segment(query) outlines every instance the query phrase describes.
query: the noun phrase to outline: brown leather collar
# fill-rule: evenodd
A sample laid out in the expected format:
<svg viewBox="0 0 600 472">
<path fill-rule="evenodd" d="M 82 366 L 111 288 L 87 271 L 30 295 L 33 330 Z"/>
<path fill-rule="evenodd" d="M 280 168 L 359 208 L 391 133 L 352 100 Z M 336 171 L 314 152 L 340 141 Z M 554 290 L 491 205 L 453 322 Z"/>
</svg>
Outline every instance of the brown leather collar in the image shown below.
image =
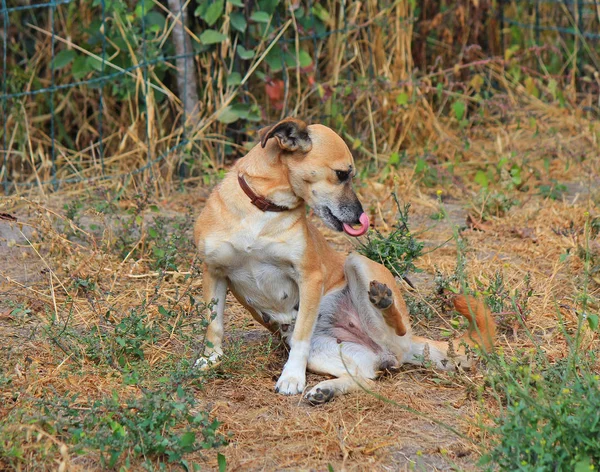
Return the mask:
<svg viewBox="0 0 600 472">
<path fill-rule="evenodd" d="M 244 192 L 250 199 L 252 204 L 262 211 L 265 212 L 278 212 L 289 211 L 290 209 L 286 207 L 278 205 L 270 201 L 265 198 L 254 193 L 245 180 L 242 174 L 238 174 L 238 181 L 241 188 Z"/>
</svg>

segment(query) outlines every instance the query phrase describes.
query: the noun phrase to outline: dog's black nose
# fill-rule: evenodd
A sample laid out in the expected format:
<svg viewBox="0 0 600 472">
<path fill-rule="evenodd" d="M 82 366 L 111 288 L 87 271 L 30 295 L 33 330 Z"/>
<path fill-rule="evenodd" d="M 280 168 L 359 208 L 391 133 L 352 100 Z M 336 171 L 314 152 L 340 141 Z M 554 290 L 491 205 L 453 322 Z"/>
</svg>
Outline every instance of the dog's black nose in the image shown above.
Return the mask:
<svg viewBox="0 0 600 472">
<path fill-rule="evenodd" d="M 360 224 L 360 217 L 364 211 L 362 205 L 356 196 L 355 200 L 351 202 L 347 202 L 340 205 L 340 212 L 343 217 L 343 222 L 349 224 L 353 225 Z"/>
</svg>

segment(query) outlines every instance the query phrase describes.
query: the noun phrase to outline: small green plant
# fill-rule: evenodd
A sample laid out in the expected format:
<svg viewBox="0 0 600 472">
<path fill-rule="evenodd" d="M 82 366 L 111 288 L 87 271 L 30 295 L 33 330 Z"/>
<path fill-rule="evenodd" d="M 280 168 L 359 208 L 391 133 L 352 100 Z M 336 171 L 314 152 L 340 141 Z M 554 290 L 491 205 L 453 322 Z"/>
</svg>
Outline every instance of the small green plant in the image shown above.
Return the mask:
<svg viewBox="0 0 600 472">
<path fill-rule="evenodd" d="M 442 220 L 447 218 L 447 213 L 444 206 L 442 199 L 442 190 L 438 190 L 437 193 L 438 208 L 436 212 L 431 215 L 430 216 L 431 219 L 437 221 Z"/>
<path fill-rule="evenodd" d="M 440 176 L 438 170 L 434 166 L 430 165 L 425 157 L 417 158 L 415 166 L 415 176 L 419 179 L 421 183 L 427 187 L 434 187 L 440 183 Z"/>
<path fill-rule="evenodd" d="M 499 218 L 505 216 L 508 211 L 513 207 L 519 204 L 518 200 L 513 198 L 506 193 L 493 191 L 483 188 L 477 195 L 471 205 L 476 217 L 481 221 L 486 221 L 493 217 Z"/>
<path fill-rule="evenodd" d="M 32 313 L 32 309 L 28 308 L 26 304 L 22 303 L 16 303 L 9 300 L 8 305 L 11 307 L 10 316 L 14 319 L 22 321 L 28 318 Z"/>
<path fill-rule="evenodd" d="M 567 186 L 563 184 L 559 183 L 554 179 L 551 179 L 551 183 L 542 185 L 539 188 L 539 195 L 543 196 L 544 198 L 548 198 L 553 200 L 557 200 L 561 199 L 564 194 L 565 194 L 567 190 Z"/>
<path fill-rule="evenodd" d="M 82 201 L 77 199 L 72 201 L 69 203 L 64 205 L 63 207 L 65 211 L 65 215 L 67 219 L 72 221 L 77 222 L 78 217 L 79 213 L 83 207 Z"/>
<path fill-rule="evenodd" d="M 58 396 L 50 399 L 36 399 L 33 404 L 33 411 L 17 410 L 11 415 L 11 423 L 35 425 L 39 430 L 56 437 L 70 446 L 72 453 L 83 454 L 93 451 L 98 453 L 103 467 L 114 468 L 120 464 L 129 468 L 133 459 L 142 458 L 146 467 L 152 468 L 152 462 L 157 460 L 178 464 L 189 470 L 190 465 L 184 458 L 186 453 L 213 448 L 225 444 L 225 438 L 218 433 L 219 421 L 210 418 L 208 412 L 196 409 L 195 393 L 180 386 L 168 385 L 155 390 L 144 391 L 140 397 L 120 398 L 115 391 L 111 396 L 96 400 L 83 400 L 77 395 Z M 16 465 L 20 462 L 19 443 L 25 439 L 23 432 L 18 431 L 2 431 L 0 438 L 5 453 L 0 452 L 0 458 L 4 456 Z"/>
<path fill-rule="evenodd" d="M 423 251 L 424 243 L 418 241 L 410 231 L 408 225 L 408 217 L 410 204 L 406 204 L 402 208 L 395 193 L 392 193 L 398 212 L 397 221 L 392 232 L 387 237 L 376 229 L 373 236 L 371 233 L 367 234 L 367 241 L 358 247 L 358 252 L 371 259 L 382 264 L 392 272 L 395 276 L 402 278 L 406 276 L 409 272 L 419 272 L 419 269 L 414 265 L 414 261 L 420 257 Z"/>
<path fill-rule="evenodd" d="M 75 277 L 72 282 L 71 287 L 80 293 L 85 294 L 93 293 L 97 290 L 97 286 L 95 281 L 91 277 L 87 276 L 85 277 Z"/>
<path fill-rule="evenodd" d="M 519 325 L 525 322 L 530 312 L 529 305 L 529 301 L 533 294 L 533 290 L 531 287 L 531 276 L 529 273 L 525 275 L 521 289 L 510 290 L 506 285 L 502 271 L 497 271 L 492 278 L 486 281 L 476 278 L 475 281 L 475 291 L 476 295 L 482 295 L 490 309 L 495 315 L 496 321 L 500 329 L 511 330 L 515 332 Z"/>
<path fill-rule="evenodd" d="M 116 360 L 121 367 L 125 366 L 127 362 L 144 359 L 144 351 L 143 349 L 146 344 L 153 344 L 160 333 L 159 327 L 149 322 L 147 313 L 144 311 L 140 313 L 138 310 L 132 309 L 129 314 L 121 318 L 118 323 L 114 326 L 114 331 L 111 336 L 118 347 L 115 350 Z"/>
<path fill-rule="evenodd" d="M 152 223 L 147 227 L 148 240 L 151 244 L 151 250 L 152 252 L 150 265 L 153 270 L 173 271 L 177 271 L 182 254 L 188 254 L 193 252 L 193 245 L 191 240 L 185 236 L 188 231 L 191 227 L 192 221 L 191 215 L 171 221 L 163 217 L 155 216 Z"/>
</svg>

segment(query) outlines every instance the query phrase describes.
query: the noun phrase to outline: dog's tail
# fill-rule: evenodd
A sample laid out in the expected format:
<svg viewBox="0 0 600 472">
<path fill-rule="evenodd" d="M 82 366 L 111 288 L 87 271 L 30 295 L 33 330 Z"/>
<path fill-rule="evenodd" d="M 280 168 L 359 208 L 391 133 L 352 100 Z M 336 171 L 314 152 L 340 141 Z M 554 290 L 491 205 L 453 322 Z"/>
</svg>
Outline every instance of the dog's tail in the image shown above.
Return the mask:
<svg viewBox="0 0 600 472">
<path fill-rule="evenodd" d="M 469 320 L 469 328 L 461 337 L 447 342 L 435 341 L 413 335 L 410 353 L 405 361 L 411 363 L 423 365 L 432 362 L 440 369 L 449 370 L 459 367 L 468 368 L 474 363 L 472 353 L 468 347 L 479 346 L 484 352 L 492 351 L 496 332 L 496 326 L 490 310 L 484 301 L 471 296 L 457 295 L 453 301 L 455 309 L 462 315 Z"/>
</svg>

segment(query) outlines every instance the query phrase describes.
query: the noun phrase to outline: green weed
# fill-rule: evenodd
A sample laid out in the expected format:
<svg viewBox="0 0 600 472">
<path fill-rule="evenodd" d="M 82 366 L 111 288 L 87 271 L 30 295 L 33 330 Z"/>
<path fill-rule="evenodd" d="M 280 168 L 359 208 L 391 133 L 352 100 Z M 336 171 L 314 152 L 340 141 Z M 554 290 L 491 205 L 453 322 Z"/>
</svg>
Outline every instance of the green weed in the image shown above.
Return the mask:
<svg viewBox="0 0 600 472">
<path fill-rule="evenodd" d="M 503 192 L 493 191 L 483 188 L 477 195 L 471 205 L 477 217 L 481 221 L 486 221 L 493 217 L 503 217 L 513 207 L 519 205 L 520 202 L 516 199 Z"/>
<path fill-rule="evenodd" d="M 420 182 L 427 187 L 434 187 L 440 184 L 441 178 L 437 169 L 427 161 L 427 156 L 423 157 L 417 158 L 415 166 L 415 175 Z"/>
<path fill-rule="evenodd" d="M 567 343 L 569 349 L 566 357 L 558 360 L 551 359 L 539 345 L 527 325 L 525 317 L 517 319 L 534 345 L 529 351 L 518 350 L 509 358 L 500 351 L 487 356 L 486 363 L 488 367 L 486 383 L 497 403 L 499 411 L 490 408 L 487 412 L 493 426 L 483 428 L 491 433 L 491 446 L 482 459 L 482 464 L 495 471 L 498 466 L 501 470 L 539 471 L 543 470 L 566 471 L 584 471 L 595 470 L 600 464 L 600 377 L 596 372 L 598 360 L 594 351 L 582 348 L 581 342 L 584 330 L 598 331 L 598 314 L 590 311 L 591 296 L 587 288 L 592 275 L 590 271 L 590 253 L 586 252 L 583 256 L 585 264 L 582 285 L 577 299 L 579 303 L 577 329 L 569 330 L 558 312 L 558 325 Z M 586 239 L 585 248 L 589 248 L 589 236 L 592 232 L 591 221 L 587 221 L 584 232 Z M 519 298 L 517 293 L 512 300 L 513 310 L 520 313 Z M 493 290 L 501 293 L 506 291 L 498 279 L 493 286 Z M 521 295 L 528 299 L 532 292 L 526 286 Z M 493 304 L 495 294 L 489 294 L 488 298 Z"/>
<path fill-rule="evenodd" d="M 56 396 L 50 399 L 35 399 L 30 411 L 18 410 L 11 415 L 11 423 L 33 426 L 37 429 L 58 438 L 70 447 L 71 454 L 84 455 L 94 451 L 99 454 L 101 465 L 112 469 L 120 464 L 129 468 L 133 459 L 143 459 L 146 468 L 153 469 L 152 463 L 156 461 L 174 463 L 189 467 L 183 456 L 190 452 L 217 447 L 225 443 L 225 438 L 217 432 L 219 421 L 210 418 L 207 412 L 197 410 L 193 391 L 187 390 L 180 386 L 146 391 L 139 397 L 120 398 L 117 394 L 98 400 L 83 400 L 77 395 Z M 6 428 L 0 431 L 1 450 L 0 455 L 16 466 L 21 462 L 20 441 L 27 441 L 21 430 Z"/>
<path fill-rule="evenodd" d="M 374 230 L 374 235 L 368 232 L 365 243 L 361 242 L 357 250 L 361 254 L 373 260 L 382 264 L 396 276 L 402 278 L 406 276 L 409 272 L 419 272 L 419 269 L 414 265 L 414 261 L 420 257 L 423 251 L 424 243 L 418 241 L 410 231 L 408 225 L 408 217 L 410 204 L 406 204 L 402 208 L 395 193 L 392 194 L 398 210 L 398 215 L 396 223 L 392 232 L 386 236 L 377 230 Z"/>
<path fill-rule="evenodd" d="M 555 179 L 551 179 L 551 183 L 549 184 L 540 185 L 539 190 L 539 195 L 543 196 L 544 198 L 548 198 L 553 200 L 557 200 L 561 199 L 564 194 L 566 193 L 567 189 L 566 185 L 559 183 Z"/>
<path fill-rule="evenodd" d="M 499 355 L 488 359 L 489 373 L 487 377 L 491 389 L 500 403 L 500 414 L 492 415 L 494 440 L 491 449 L 484 455 L 481 464 L 489 467 L 493 464 L 503 470 L 539 471 L 543 470 L 572 471 L 594 470 L 600 463 L 600 444 L 597 439 L 600 435 L 600 377 L 594 374 L 594 353 L 578 358 L 576 369 L 568 358 L 552 364 L 541 350 L 530 356 L 523 352 L 518 352 L 510 358 Z"/>
</svg>

